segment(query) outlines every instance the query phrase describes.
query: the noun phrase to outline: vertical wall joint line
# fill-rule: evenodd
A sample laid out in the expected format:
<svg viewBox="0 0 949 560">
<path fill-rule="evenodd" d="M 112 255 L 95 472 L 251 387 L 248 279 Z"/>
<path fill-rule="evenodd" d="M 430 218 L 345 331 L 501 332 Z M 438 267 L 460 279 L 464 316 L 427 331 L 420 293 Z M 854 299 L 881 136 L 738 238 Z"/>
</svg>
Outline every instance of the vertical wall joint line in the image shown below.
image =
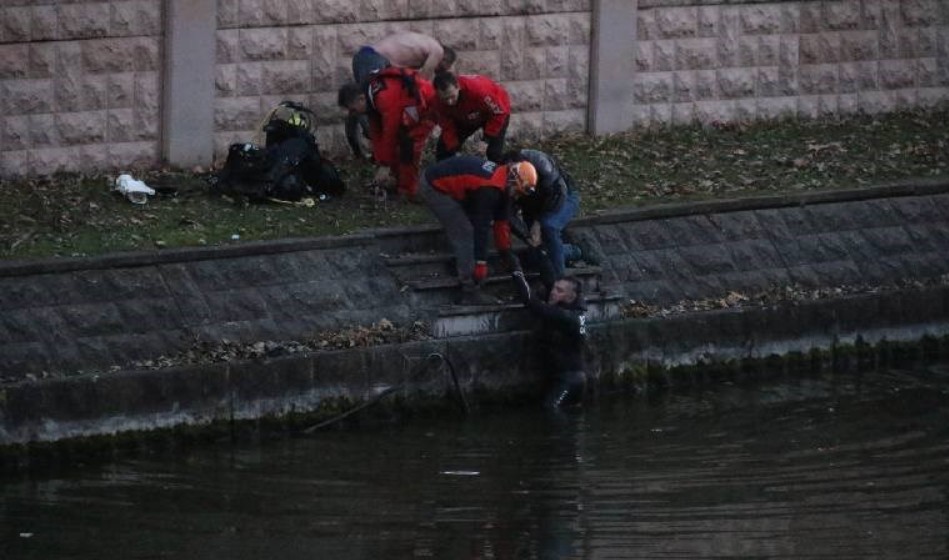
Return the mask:
<svg viewBox="0 0 949 560">
<path fill-rule="evenodd" d="M 597 135 L 626 131 L 633 126 L 632 110 L 634 105 L 635 60 L 637 29 L 638 0 L 593 0 L 590 96 L 588 122 L 590 132 Z"/>
<path fill-rule="evenodd" d="M 165 24 L 162 135 L 162 156 L 171 165 L 182 167 L 211 164 L 214 154 L 214 112 L 216 48 L 217 0 L 165 0 Z"/>
</svg>

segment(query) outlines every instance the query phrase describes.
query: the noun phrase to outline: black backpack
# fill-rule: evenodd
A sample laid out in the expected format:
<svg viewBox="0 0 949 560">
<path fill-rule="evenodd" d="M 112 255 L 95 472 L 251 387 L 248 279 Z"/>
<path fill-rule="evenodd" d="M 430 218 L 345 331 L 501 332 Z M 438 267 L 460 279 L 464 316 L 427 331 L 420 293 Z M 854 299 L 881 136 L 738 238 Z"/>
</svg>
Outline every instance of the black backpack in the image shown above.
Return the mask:
<svg viewBox="0 0 949 560">
<path fill-rule="evenodd" d="M 265 147 L 250 143 L 236 143 L 231 145 L 223 169 L 212 178 L 212 191 L 221 194 L 241 196 L 253 202 L 275 199 L 290 201 L 298 201 L 305 197 L 319 194 L 337 196 L 345 193 L 345 186 L 334 164 L 322 157 L 313 133 L 313 113 L 308 109 L 294 102 L 284 101 L 271 111 L 261 131 L 267 135 Z"/>
</svg>

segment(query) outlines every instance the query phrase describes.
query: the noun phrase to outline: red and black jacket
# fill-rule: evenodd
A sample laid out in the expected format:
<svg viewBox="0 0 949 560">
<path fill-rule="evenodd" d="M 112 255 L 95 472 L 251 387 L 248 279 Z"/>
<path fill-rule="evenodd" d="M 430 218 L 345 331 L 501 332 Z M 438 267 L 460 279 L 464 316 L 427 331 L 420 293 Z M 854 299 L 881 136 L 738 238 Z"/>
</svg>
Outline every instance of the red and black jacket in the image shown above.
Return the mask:
<svg viewBox="0 0 949 560">
<path fill-rule="evenodd" d="M 458 75 L 457 79 L 459 91 L 458 102 L 454 105 L 450 106 L 438 100 L 438 123 L 442 130 L 440 139 L 448 151 L 456 151 L 460 145 L 459 132 L 469 133 L 482 127 L 485 139 L 495 138 L 503 132 L 510 116 L 511 108 L 508 94 L 502 86 L 486 77 L 478 75 Z"/>
<path fill-rule="evenodd" d="M 425 141 L 436 120 L 435 107 L 436 94 L 431 82 L 422 78 L 414 69 L 391 67 L 382 70 L 372 76 L 367 85 L 367 103 L 370 109 L 370 128 L 369 133 L 374 158 L 378 164 L 391 167 L 405 160 L 403 144 L 408 140 L 415 141 Z"/>
<path fill-rule="evenodd" d="M 493 222 L 494 245 L 500 251 L 509 251 L 511 247 L 510 230 L 508 219 L 510 211 L 510 198 L 507 191 L 507 181 L 508 169 L 507 165 L 500 165 L 480 157 L 468 155 L 458 155 L 438 162 L 426 168 L 423 176 L 433 189 L 453 198 L 462 204 L 474 230 L 474 257 L 476 261 L 485 261 L 487 250 L 487 233 Z"/>
</svg>

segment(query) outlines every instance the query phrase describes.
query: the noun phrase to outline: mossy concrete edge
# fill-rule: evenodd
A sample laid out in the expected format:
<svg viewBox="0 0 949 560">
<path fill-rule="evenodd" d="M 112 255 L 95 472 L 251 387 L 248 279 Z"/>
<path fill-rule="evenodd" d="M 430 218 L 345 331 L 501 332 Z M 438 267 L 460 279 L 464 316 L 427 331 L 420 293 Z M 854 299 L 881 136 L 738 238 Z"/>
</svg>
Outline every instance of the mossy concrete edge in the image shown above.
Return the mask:
<svg viewBox="0 0 949 560">
<path fill-rule="evenodd" d="M 123 371 L 16 383 L 0 388 L 0 448 L 11 450 L 25 445 L 114 437 L 187 427 L 198 430 L 293 417 L 325 418 L 395 386 L 398 401 L 406 407 L 447 400 L 455 390 L 446 369 L 428 358 L 434 355 L 447 357 L 464 392 L 484 400 L 505 400 L 532 394 L 542 383 L 532 360 L 532 339 L 527 331 L 278 356 L 258 360 L 186 365 L 164 369 Z M 894 348 L 895 344 L 918 349 L 949 338 L 949 286 L 939 286 L 846 296 L 840 298 L 698 312 L 654 318 L 631 318 L 591 325 L 591 387 L 594 392 L 605 386 L 639 387 L 657 372 L 676 382 L 719 369 L 720 364 L 739 364 L 743 372 L 754 364 L 787 369 L 789 363 L 817 352 L 835 363 L 852 354 L 855 360 L 872 349 Z"/>
</svg>

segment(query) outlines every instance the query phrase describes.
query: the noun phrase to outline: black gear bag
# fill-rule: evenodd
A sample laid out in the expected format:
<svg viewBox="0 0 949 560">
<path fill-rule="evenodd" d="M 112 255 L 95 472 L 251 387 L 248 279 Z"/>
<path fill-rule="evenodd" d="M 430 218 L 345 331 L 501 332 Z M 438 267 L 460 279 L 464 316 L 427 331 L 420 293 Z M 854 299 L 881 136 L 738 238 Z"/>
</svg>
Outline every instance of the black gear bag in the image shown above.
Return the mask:
<svg viewBox="0 0 949 560">
<path fill-rule="evenodd" d="M 322 195 L 339 196 L 345 192 L 345 186 L 335 166 L 329 161 L 322 157 L 313 133 L 313 113 L 308 109 L 294 102 L 284 101 L 270 112 L 262 129 L 266 136 L 265 148 L 253 143 L 236 143 L 231 145 L 223 168 L 212 179 L 212 191 L 220 194 L 244 197 L 253 202 L 275 199 L 289 201 L 298 201 L 305 197 Z"/>
</svg>

